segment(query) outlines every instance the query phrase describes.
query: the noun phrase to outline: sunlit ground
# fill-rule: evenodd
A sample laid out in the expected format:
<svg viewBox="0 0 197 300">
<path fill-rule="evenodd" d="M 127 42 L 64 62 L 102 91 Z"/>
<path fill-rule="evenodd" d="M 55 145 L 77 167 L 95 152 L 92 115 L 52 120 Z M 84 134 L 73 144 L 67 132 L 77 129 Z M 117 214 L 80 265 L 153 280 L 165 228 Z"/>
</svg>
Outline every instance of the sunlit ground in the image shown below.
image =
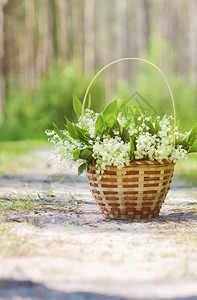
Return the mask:
<svg viewBox="0 0 197 300">
<path fill-rule="evenodd" d="M 65 293 L 69 291 L 87 291 L 124 297 L 131 299 L 181 299 L 186 295 L 196 296 L 197 260 L 197 223 L 196 206 L 197 192 L 195 187 L 197 179 L 197 155 L 189 155 L 187 160 L 179 162 L 176 167 L 173 185 L 162 208 L 159 219 L 130 221 L 104 219 L 98 207 L 91 197 L 88 186 L 85 182 L 85 176 L 75 184 L 68 175 L 64 181 L 55 173 L 58 186 L 50 182 L 54 179 L 48 175 L 53 173 L 50 164 L 46 164 L 43 158 L 49 151 L 49 143 L 41 141 L 20 141 L 18 142 L 0 142 L 0 183 L 1 187 L 0 204 L 0 277 L 7 280 L 0 280 L 0 288 L 6 297 L 10 295 L 19 295 L 22 287 L 26 298 L 30 296 L 28 288 L 32 290 L 33 284 L 42 284 L 49 298 L 55 298 L 53 293 L 60 290 Z M 55 167 L 59 171 L 55 161 Z M 47 287 L 53 290 L 48 291 Z"/>
</svg>

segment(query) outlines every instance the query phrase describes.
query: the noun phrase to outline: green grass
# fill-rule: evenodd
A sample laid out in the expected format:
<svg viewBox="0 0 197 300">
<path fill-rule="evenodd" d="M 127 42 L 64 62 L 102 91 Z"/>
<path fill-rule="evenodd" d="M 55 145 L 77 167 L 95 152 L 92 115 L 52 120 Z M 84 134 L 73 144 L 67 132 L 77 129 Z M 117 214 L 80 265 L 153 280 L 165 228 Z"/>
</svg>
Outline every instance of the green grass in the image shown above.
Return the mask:
<svg viewBox="0 0 197 300">
<path fill-rule="evenodd" d="M 21 141 L 0 141 L 0 157 L 16 156 L 20 156 L 29 154 L 29 150 L 33 148 L 45 147 L 49 146 L 49 143 L 47 141 L 41 140 L 23 140 Z"/>
<path fill-rule="evenodd" d="M 10 201 L 4 201 L 1 203 L 0 204 L 0 215 L 6 214 L 9 210 L 21 211 L 26 210 L 31 210 L 36 209 L 36 208 L 38 205 L 38 203 L 35 203 L 31 201 L 33 200 L 28 200 L 26 201 L 22 200 L 18 200 L 10 199 Z"/>
<path fill-rule="evenodd" d="M 37 153 L 34 149 L 39 151 L 39 149 L 46 148 L 50 147 L 50 143 L 46 141 L 42 140 L 23 140 L 19 141 L 0 141 L 0 177 L 4 176 L 7 174 L 15 174 L 18 172 L 20 173 L 21 170 L 35 168 L 41 168 L 41 164 L 44 168 L 44 164 L 42 165 L 42 156 L 39 161 L 39 154 L 35 154 Z"/>
<path fill-rule="evenodd" d="M 192 153 L 187 156 L 187 160 L 182 160 L 177 162 L 175 169 L 175 178 L 179 179 L 188 184 L 193 186 L 197 187 L 197 153 Z"/>
</svg>

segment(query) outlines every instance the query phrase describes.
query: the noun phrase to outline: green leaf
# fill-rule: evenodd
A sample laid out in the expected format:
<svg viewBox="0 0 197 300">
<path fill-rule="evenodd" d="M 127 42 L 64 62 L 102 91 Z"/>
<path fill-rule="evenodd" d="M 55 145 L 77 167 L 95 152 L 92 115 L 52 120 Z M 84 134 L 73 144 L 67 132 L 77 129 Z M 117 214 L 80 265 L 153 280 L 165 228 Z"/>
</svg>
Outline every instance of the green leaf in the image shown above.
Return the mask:
<svg viewBox="0 0 197 300">
<path fill-rule="evenodd" d="M 73 160 L 75 161 L 79 159 L 83 159 L 87 161 L 89 163 L 93 160 L 92 153 L 93 155 L 93 150 L 92 152 L 93 147 L 91 146 L 88 147 L 84 149 L 78 149 L 74 151 L 73 156 Z"/>
<path fill-rule="evenodd" d="M 114 137 L 114 131 L 118 131 L 121 135 L 120 126 L 120 125 L 117 119 L 116 119 L 112 127 L 110 128 L 109 133 L 111 137 Z"/>
<path fill-rule="evenodd" d="M 150 121 L 145 120 L 146 127 L 147 125 L 149 128 L 149 130 L 148 130 L 152 135 L 155 134 L 155 129 L 151 121 L 149 120 Z"/>
<path fill-rule="evenodd" d="M 133 120 L 133 118 L 129 118 L 125 123 L 124 126 L 127 130 L 129 128 L 131 123 Z"/>
<path fill-rule="evenodd" d="M 134 112 L 133 117 L 135 125 L 138 126 L 139 125 L 141 121 L 138 120 L 139 116 L 141 115 L 138 111 L 138 110 L 134 108 Z"/>
<path fill-rule="evenodd" d="M 143 115 L 143 114 L 142 110 L 138 107 L 136 109 L 139 115 Z"/>
<path fill-rule="evenodd" d="M 158 133 L 161 129 L 158 119 L 156 117 L 155 124 L 155 134 L 159 134 Z"/>
<path fill-rule="evenodd" d="M 129 141 L 129 135 L 128 130 L 124 127 L 123 127 L 121 135 L 121 139 L 125 142 Z"/>
<path fill-rule="evenodd" d="M 131 106 L 133 105 L 129 103 L 129 108 L 133 116 L 134 116 L 136 112 L 136 108 L 133 106 Z"/>
<path fill-rule="evenodd" d="M 196 125 L 190 130 L 188 139 L 188 143 L 192 146 L 195 141 L 196 141 L 197 137 L 197 125 Z"/>
<path fill-rule="evenodd" d="M 175 148 L 176 146 L 176 149 L 178 145 L 182 145 L 182 148 L 188 151 L 189 147 L 188 143 L 186 142 L 188 141 L 182 140 L 176 140 Z"/>
<path fill-rule="evenodd" d="M 89 94 L 88 103 L 88 109 L 90 109 L 91 105 L 91 94 Z"/>
<path fill-rule="evenodd" d="M 182 145 L 184 149 L 188 151 L 192 146 L 197 139 L 197 125 L 196 125 L 186 134 L 185 134 L 184 138 L 182 139 L 183 140 L 178 143 Z"/>
<path fill-rule="evenodd" d="M 129 155 L 130 153 L 131 160 L 134 160 L 134 144 L 131 138 L 130 139 L 130 150 Z"/>
<path fill-rule="evenodd" d="M 180 123 L 181 123 L 179 119 L 176 123 L 177 126 L 180 127 Z"/>
<path fill-rule="evenodd" d="M 197 138 L 197 125 L 195 125 L 189 132 L 185 134 L 184 138 L 181 140 L 177 140 L 176 142 L 176 146 L 181 145 L 182 145 L 183 149 L 187 150 L 189 153 L 194 152 L 196 152 L 196 145 L 192 145 L 196 142 Z"/>
<path fill-rule="evenodd" d="M 67 119 L 66 118 L 67 122 L 67 129 L 69 133 L 70 136 L 74 139 L 79 141 L 83 143 L 85 142 L 87 145 L 87 143 L 89 144 L 90 137 L 88 133 L 83 129 L 80 128 L 76 125 L 72 123 Z"/>
<path fill-rule="evenodd" d="M 57 126 L 56 126 L 53 122 L 54 130 L 59 137 L 60 139 L 64 140 L 68 140 L 68 138 L 63 132 L 59 130 Z"/>
<path fill-rule="evenodd" d="M 78 177 L 86 170 L 89 164 L 87 162 L 82 164 L 78 167 Z"/>
<path fill-rule="evenodd" d="M 176 121 L 176 122 L 172 124 L 171 128 L 171 132 L 175 131 L 175 127 L 178 127 L 179 129 L 180 124 L 180 120 Z M 186 139 L 187 139 L 187 138 L 186 137 Z"/>
<path fill-rule="evenodd" d="M 88 147 L 90 148 L 86 148 L 81 151 L 80 156 L 81 159 L 87 160 L 87 162 L 91 161 L 92 160 L 92 156 L 93 152 L 92 151 L 92 147 Z"/>
<path fill-rule="evenodd" d="M 81 150 L 79 149 L 78 149 L 74 151 L 73 154 L 73 160 L 75 161 L 79 159 L 80 157 Z"/>
<path fill-rule="evenodd" d="M 124 100 L 119 100 L 118 103 L 118 112 L 120 112 L 124 115 L 127 115 L 128 105 L 126 101 Z"/>
<path fill-rule="evenodd" d="M 104 127 L 104 120 L 102 115 L 100 114 L 97 118 L 97 119 L 95 123 L 95 131 L 96 135 L 101 135 L 103 131 Z"/>
<path fill-rule="evenodd" d="M 74 95 L 73 96 L 73 107 L 75 112 L 76 112 L 78 120 L 80 118 L 82 111 L 82 104 L 78 98 Z"/>
<path fill-rule="evenodd" d="M 121 131 L 120 130 L 120 125 L 117 119 L 116 119 L 114 123 L 112 128 L 110 129 L 115 130 Z"/>
<path fill-rule="evenodd" d="M 197 146 L 193 146 L 189 149 L 188 153 L 193 153 L 197 152 Z"/>
<path fill-rule="evenodd" d="M 78 140 L 79 138 L 76 133 L 75 130 L 75 126 L 67 119 L 66 118 L 67 122 L 67 129 L 69 133 L 69 134 L 73 139 Z"/>
<path fill-rule="evenodd" d="M 104 121 L 108 127 L 111 127 L 109 128 L 113 127 L 114 123 L 116 119 L 116 115 L 113 113 L 111 113 L 107 115 L 104 119 Z"/>
<path fill-rule="evenodd" d="M 165 114 L 162 119 L 162 121 L 161 119 L 162 125 L 167 118 L 167 115 Z"/>
<path fill-rule="evenodd" d="M 75 131 L 75 132 L 78 138 L 81 142 L 85 142 L 89 144 L 90 136 L 85 130 L 81 128 L 76 125 L 74 125 Z"/>
<path fill-rule="evenodd" d="M 117 100 L 115 100 L 109 104 L 108 105 L 104 110 L 102 113 L 104 120 L 108 117 L 108 115 L 112 113 L 115 114 L 116 117 L 118 111 L 118 107 Z"/>
</svg>

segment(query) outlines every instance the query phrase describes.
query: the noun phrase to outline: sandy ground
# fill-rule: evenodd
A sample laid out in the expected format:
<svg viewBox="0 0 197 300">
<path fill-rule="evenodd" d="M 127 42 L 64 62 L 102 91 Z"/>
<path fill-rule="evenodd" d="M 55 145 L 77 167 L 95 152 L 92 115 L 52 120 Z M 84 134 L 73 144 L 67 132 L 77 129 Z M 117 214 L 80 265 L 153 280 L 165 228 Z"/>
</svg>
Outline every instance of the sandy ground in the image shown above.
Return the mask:
<svg viewBox="0 0 197 300">
<path fill-rule="evenodd" d="M 182 187 L 181 183 L 174 183 L 164 204 L 159 218 L 146 221 L 132 221 L 110 220 L 104 219 L 90 194 L 85 177 L 76 182 L 75 172 L 59 174 L 57 164 L 49 166 L 41 159 L 45 154 L 45 150 L 34 153 L 32 166 L 25 168 L 19 168 L 12 164 L 0 179 L 1 192 L 0 211 L 0 299 L 115 299 L 197 299 L 197 188 Z"/>
</svg>

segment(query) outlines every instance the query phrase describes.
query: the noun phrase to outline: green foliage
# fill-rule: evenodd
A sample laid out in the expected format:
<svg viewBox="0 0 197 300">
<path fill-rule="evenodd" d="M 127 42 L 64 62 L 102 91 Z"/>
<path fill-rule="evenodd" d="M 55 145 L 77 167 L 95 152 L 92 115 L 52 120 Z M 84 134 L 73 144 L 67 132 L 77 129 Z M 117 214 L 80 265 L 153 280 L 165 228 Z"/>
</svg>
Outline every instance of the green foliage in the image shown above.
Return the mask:
<svg viewBox="0 0 197 300">
<path fill-rule="evenodd" d="M 60 130 L 59 129 L 55 124 L 53 124 L 54 128 L 54 130 L 59 137 L 60 139 L 64 140 L 68 140 L 68 137 Z"/>
<path fill-rule="evenodd" d="M 102 136 L 102 135 L 104 128 L 104 120 L 102 114 L 100 114 L 97 118 L 95 125 L 95 132 L 96 136 Z"/>
<path fill-rule="evenodd" d="M 7 157 L 9 156 L 13 157 L 17 156 L 26 155 L 29 153 L 29 149 L 31 149 L 41 147 L 47 147 L 48 145 L 47 141 L 41 140 L 23 140 L 21 141 L 0 141 L 0 157 L 2 160 Z"/>
<path fill-rule="evenodd" d="M 6 121 L 2 124 L 0 126 L 1 131 L 0 140 L 11 140 L 26 139 L 45 138 L 44 132 L 46 128 L 52 129 L 54 123 L 61 128 L 65 122 L 64 116 L 66 115 L 70 120 L 75 121 L 76 119 L 73 109 L 73 94 L 76 94 L 81 100 L 83 97 L 87 87 L 92 77 L 84 75 L 77 64 L 73 62 L 66 64 L 56 61 L 47 75 L 39 79 L 34 88 L 19 89 L 11 90 L 8 89 L 6 108 Z M 94 98 L 93 109 L 99 110 L 102 104 L 102 99 L 104 99 L 104 90 L 102 82 L 98 81 L 92 86 L 91 93 Z M 74 109 L 78 117 L 79 117 L 81 110 L 81 102 L 74 96 Z M 88 105 L 91 105 L 91 99 L 89 98 Z"/>
<path fill-rule="evenodd" d="M 144 113 L 148 115 L 158 115 L 163 116 L 164 114 L 173 115 L 173 110 L 169 93 L 167 88 L 162 81 L 162 77 L 158 76 L 154 71 L 149 70 L 149 72 L 145 72 L 141 71 L 136 77 L 135 81 L 130 86 L 126 81 L 120 80 L 117 84 L 117 89 L 116 87 L 115 97 L 120 98 L 124 97 L 124 99 L 129 101 L 134 107 L 135 106 L 140 104 Z M 197 105 L 197 98 L 196 87 L 184 82 L 183 80 L 177 76 L 169 76 L 169 80 L 174 96 L 176 109 L 177 119 L 181 119 L 181 127 L 180 127 L 182 131 L 187 131 L 196 123 Z M 135 96 L 135 91 L 139 91 L 138 92 L 140 96 Z M 148 107 L 143 98 L 147 101 L 150 106 Z M 133 94 L 133 97 L 129 100 L 129 99 Z"/>
<path fill-rule="evenodd" d="M 84 171 L 85 173 L 86 168 L 87 170 L 88 164 L 89 163 L 85 163 L 81 164 L 78 168 L 78 178 Z"/>
<path fill-rule="evenodd" d="M 187 160 L 181 160 L 177 162 L 176 167 L 175 178 L 175 183 L 177 178 L 180 185 L 180 181 L 190 185 L 191 186 L 192 184 L 195 188 L 196 187 L 197 177 L 197 153 L 193 153 L 189 155 Z"/>
<path fill-rule="evenodd" d="M 173 109 L 169 92 L 166 84 L 161 74 L 150 65 L 144 62 L 137 62 L 137 66 L 138 70 L 130 83 L 127 81 L 122 79 L 118 80 L 115 91 L 113 96 L 117 98 L 121 98 L 135 106 L 141 107 L 141 108 L 146 115 L 158 115 L 163 116 L 164 114 L 173 115 Z M 165 40 L 160 38 L 157 36 L 151 36 L 148 53 L 139 55 L 142 57 L 157 65 L 164 73 L 168 80 L 172 90 L 175 102 L 177 118 L 181 120 L 181 131 L 188 131 L 196 123 L 197 107 L 197 99 L 196 86 L 188 83 L 187 80 L 187 73 L 184 78 L 173 73 L 173 71 L 176 67 L 176 61 L 178 54 L 168 50 L 173 48 L 170 48 Z M 163 62 L 163 57 L 166 57 L 166 52 L 168 55 L 165 64 Z M 128 62 L 131 66 L 133 66 L 133 62 Z M 136 96 L 135 92 L 139 93 Z"/>
<path fill-rule="evenodd" d="M 105 109 L 103 111 L 97 118 L 95 125 L 95 131 L 97 136 L 102 136 L 103 133 L 106 128 L 112 128 L 116 120 L 118 111 L 118 107 L 117 100 L 112 101 L 114 102 L 109 103 Z"/>
<path fill-rule="evenodd" d="M 72 139 L 73 137 L 73 139 L 86 144 L 89 144 L 90 136 L 85 130 L 79 127 L 73 123 L 71 123 L 67 118 L 67 129 L 69 134 Z M 59 133 L 58 135 L 60 136 Z"/>
<path fill-rule="evenodd" d="M 82 111 L 82 104 L 78 98 L 74 95 L 73 96 L 73 108 L 77 115 L 78 120 L 79 119 L 81 115 Z"/>
<path fill-rule="evenodd" d="M 104 120 L 106 121 L 107 118 L 108 120 L 108 116 L 112 114 L 115 114 L 113 115 L 117 116 L 118 105 L 117 104 L 117 100 L 112 101 L 114 102 L 109 103 L 102 113 Z"/>
<path fill-rule="evenodd" d="M 134 151 L 135 149 L 134 144 L 131 138 L 130 139 L 130 154 L 131 160 L 134 160 Z"/>
<path fill-rule="evenodd" d="M 181 141 L 177 141 L 176 143 L 182 145 L 182 147 L 188 151 L 189 153 L 196 152 L 197 152 L 197 147 L 193 144 L 196 142 L 197 138 L 197 125 L 195 125 L 184 137 Z"/>
</svg>

